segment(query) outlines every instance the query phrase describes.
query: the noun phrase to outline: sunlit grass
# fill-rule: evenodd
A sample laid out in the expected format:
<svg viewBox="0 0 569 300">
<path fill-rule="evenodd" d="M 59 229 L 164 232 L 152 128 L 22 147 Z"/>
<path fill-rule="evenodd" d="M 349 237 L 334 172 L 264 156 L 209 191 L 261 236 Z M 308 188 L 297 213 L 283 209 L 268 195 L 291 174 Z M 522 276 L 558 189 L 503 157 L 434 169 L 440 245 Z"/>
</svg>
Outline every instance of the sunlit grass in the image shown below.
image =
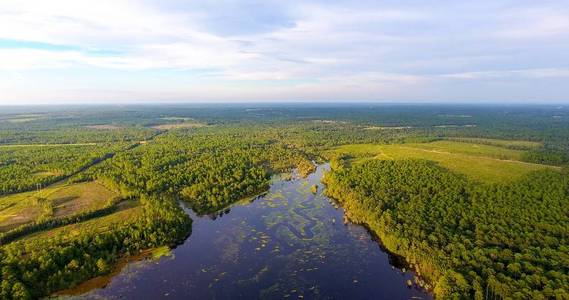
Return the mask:
<svg viewBox="0 0 569 300">
<path fill-rule="evenodd" d="M 336 148 L 332 151 L 351 156 L 350 162 L 355 164 L 371 159 L 424 159 L 437 162 L 442 166 L 454 172 L 463 174 L 474 180 L 487 183 L 512 181 L 520 178 L 530 172 L 553 167 L 519 161 L 524 151 L 489 145 L 449 141 L 438 141 L 430 143 L 383 145 L 363 144 L 347 145 Z"/>
<path fill-rule="evenodd" d="M 99 209 L 105 206 L 109 200 L 119 195 L 94 181 L 74 184 L 56 184 L 39 191 L 27 192 L 0 197 L 0 232 L 6 231 L 14 228 L 17 226 L 32 222 L 43 216 L 59 218 L 74 215 L 83 212 Z"/>
<path fill-rule="evenodd" d="M 14 243 L 29 243 L 35 245 L 42 244 L 46 239 L 62 238 L 65 240 L 71 240 L 88 232 L 95 233 L 102 233 L 121 226 L 134 222 L 137 217 L 141 215 L 143 211 L 142 207 L 133 203 L 132 205 L 128 205 L 123 209 L 109 215 L 96 218 L 87 221 L 60 227 L 46 231 L 44 231 L 29 235 Z"/>
<path fill-rule="evenodd" d="M 521 149 L 536 149 L 541 147 L 543 143 L 530 141 L 510 140 L 491 139 L 485 138 L 464 138 L 446 138 L 449 140 L 461 142 L 480 144 L 491 145 L 495 146 L 512 148 Z"/>
</svg>

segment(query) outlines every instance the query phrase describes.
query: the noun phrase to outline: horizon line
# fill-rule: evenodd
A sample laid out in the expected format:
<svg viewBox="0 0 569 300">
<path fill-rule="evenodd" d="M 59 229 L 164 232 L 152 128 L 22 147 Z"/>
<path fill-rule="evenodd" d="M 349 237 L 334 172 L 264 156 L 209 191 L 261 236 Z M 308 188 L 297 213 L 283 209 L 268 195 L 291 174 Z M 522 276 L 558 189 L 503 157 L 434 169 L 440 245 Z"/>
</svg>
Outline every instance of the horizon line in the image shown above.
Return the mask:
<svg viewBox="0 0 569 300">
<path fill-rule="evenodd" d="M 228 105 L 251 104 L 259 105 L 274 104 L 292 104 L 290 105 L 299 104 L 328 105 L 339 104 L 362 104 L 366 105 L 373 104 L 378 105 L 382 104 L 389 105 L 463 105 L 502 106 L 540 106 L 569 105 L 569 100 L 565 102 L 553 101 L 535 102 L 537 101 L 498 101 L 494 100 L 476 101 L 456 101 L 452 102 L 446 101 L 381 101 L 359 100 L 327 101 L 320 100 L 316 101 L 298 100 L 292 100 L 284 101 L 279 101 L 185 101 L 181 102 L 175 101 L 151 101 L 129 102 L 74 102 L 64 103 L 66 102 L 38 103 L 8 104 L 0 103 L 0 107 L 44 107 L 67 106 L 148 106 L 165 105 L 169 106 L 176 105 Z"/>
</svg>

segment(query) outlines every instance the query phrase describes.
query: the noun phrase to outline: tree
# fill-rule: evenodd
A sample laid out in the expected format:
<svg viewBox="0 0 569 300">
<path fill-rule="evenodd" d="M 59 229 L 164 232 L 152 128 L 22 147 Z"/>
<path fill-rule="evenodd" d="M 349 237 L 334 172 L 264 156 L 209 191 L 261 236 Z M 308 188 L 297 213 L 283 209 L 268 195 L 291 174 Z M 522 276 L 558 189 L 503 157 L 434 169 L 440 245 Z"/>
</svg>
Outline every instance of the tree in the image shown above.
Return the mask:
<svg viewBox="0 0 569 300">
<path fill-rule="evenodd" d="M 30 294 L 23 284 L 22 285 L 19 281 L 12 286 L 12 298 L 15 299 L 20 299 L 24 300 L 28 299 L 32 299 L 31 295 Z"/>
</svg>

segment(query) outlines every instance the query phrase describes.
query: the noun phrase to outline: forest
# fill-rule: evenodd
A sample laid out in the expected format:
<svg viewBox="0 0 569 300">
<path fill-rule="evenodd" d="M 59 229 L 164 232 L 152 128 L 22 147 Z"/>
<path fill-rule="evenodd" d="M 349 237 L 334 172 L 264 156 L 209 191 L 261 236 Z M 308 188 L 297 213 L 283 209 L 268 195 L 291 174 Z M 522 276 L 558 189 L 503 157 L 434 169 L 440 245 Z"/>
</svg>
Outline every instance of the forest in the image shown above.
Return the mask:
<svg viewBox="0 0 569 300">
<path fill-rule="evenodd" d="M 391 161 L 373 160 L 350 168 L 338 169 L 326 175 L 327 194 L 341 201 L 351 219 L 366 224 L 379 235 L 383 244 L 391 251 L 405 257 L 428 282 L 436 297 L 441 299 L 464 298 L 486 299 L 490 298 L 541 299 L 566 299 L 569 295 L 567 289 L 569 282 L 567 237 L 569 218 L 567 207 L 569 200 L 569 178 L 566 173 L 560 173 L 548 170 L 532 173 L 517 182 L 502 184 L 482 184 L 470 182 L 467 178 L 450 173 L 433 162 L 422 160 L 407 160 Z"/>
<path fill-rule="evenodd" d="M 48 145 L 34 146 L 36 145 L 20 146 L 4 146 L 0 147 L 0 177 L 3 179 L 0 182 L 0 195 L 37 189 L 65 178 L 77 173 L 95 164 L 112 156 L 115 152 L 133 146 L 123 143 L 116 143 L 112 144 L 84 144 L 58 145 L 52 146 Z"/>
<path fill-rule="evenodd" d="M 391 252 L 403 257 L 422 278 L 422 284 L 438 299 L 567 299 L 569 295 L 569 214 L 569 109 L 550 106 L 529 107 L 356 105 L 233 105 L 215 105 L 98 107 L 12 108 L 0 113 L 0 268 L 2 272 L 0 299 L 35 299 L 77 286 L 89 279 L 113 272 L 119 261 L 162 246 L 175 246 L 191 234 L 192 221 L 179 205 L 183 202 L 199 215 L 213 214 L 243 199 L 249 199 L 268 190 L 274 175 L 296 171 L 302 177 L 315 171 L 315 163 L 330 162 L 333 170 L 324 176 L 326 194 L 338 200 L 354 222 L 365 224 L 380 237 L 381 243 Z"/>
<path fill-rule="evenodd" d="M 215 212 L 231 203 L 248 196 L 253 196 L 267 189 L 270 175 L 291 170 L 297 168 L 303 174 L 308 174 L 315 168 L 305 152 L 287 148 L 286 144 L 258 136 L 258 132 L 250 132 L 249 128 L 217 128 L 200 132 L 181 131 L 168 133 L 160 136 L 151 143 L 133 151 L 124 152 L 94 168 L 85 175 L 103 182 L 127 193 L 156 195 L 169 194 L 187 201 L 195 211 L 202 213 Z"/>
</svg>

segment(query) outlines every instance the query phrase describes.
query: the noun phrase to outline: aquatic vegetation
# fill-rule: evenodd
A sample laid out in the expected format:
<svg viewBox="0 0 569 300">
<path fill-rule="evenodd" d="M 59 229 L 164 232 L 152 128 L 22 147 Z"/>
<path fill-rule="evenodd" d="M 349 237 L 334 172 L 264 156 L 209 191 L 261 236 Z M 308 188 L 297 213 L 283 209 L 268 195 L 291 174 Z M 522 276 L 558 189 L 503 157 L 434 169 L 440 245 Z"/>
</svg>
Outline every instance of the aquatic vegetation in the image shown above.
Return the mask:
<svg viewBox="0 0 569 300">
<path fill-rule="evenodd" d="M 170 247 L 166 246 L 162 246 L 152 250 L 151 256 L 154 261 L 163 257 L 167 257 L 172 256 L 172 253 Z"/>
<path fill-rule="evenodd" d="M 311 187 L 311 191 L 314 195 L 315 194 L 318 192 L 318 186 L 316 185 L 312 185 Z"/>
<path fill-rule="evenodd" d="M 312 185 L 322 186 L 319 181 L 325 166 L 321 166 L 316 173 L 297 181 L 287 181 L 285 185 L 275 182 L 266 195 L 262 196 L 247 206 L 233 206 L 230 213 L 214 220 L 206 217 L 199 217 L 195 220 L 196 226 L 211 234 L 194 239 L 200 235 L 192 235 L 187 243 L 175 249 L 173 253 L 194 249 L 191 258 L 186 255 L 177 255 L 173 261 L 165 260 L 154 266 L 162 270 L 155 275 L 161 278 L 175 269 L 176 260 L 188 257 L 183 272 L 175 275 L 183 277 L 185 282 L 193 282 L 192 286 L 184 286 L 179 288 L 198 297 L 208 298 L 215 297 L 222 298 L 238 291 L 243 297 L 254 298 L 262 297 L 275 298 L 312 298 L 322 295 L 326 297 L 337 297 L 346 289 L 353 293 L 365 292 L 369 295 L 379 295 L 381 290 L 396 290 L 403 295 L 427 295 L 416 289 L 408 290 L 405 282 L 410 276 L 404 277 L 390 266 L 387 259 L 379 250 L 378 246 L 361 226 L 345 226 L 332 223 L 331 218 L 341 219 L 343 212 L 332 207 L 328 198 L 324 195 L 308 193 L 307 198 L 300 190 L 306 190 Z M 121 289 L 122 284 L 118 283 L 97 292 L 104 296 L 119 291 L 126 295 L 136 295 L 134 291 Z M 390 284 L 374 282 L 371 278 L 378 276 L 377 272 L 390 279 Z M 129 281 L 129 285 L 144 290 L 143 281 L 138 282 L 135 277 L 135 282 Z M 138 274 L 142 278 L 153 275 L 154 270 Z M 203 226 L 212 226 L 211 232 Z M 353 264 L 361 267 L 352 268 Z M 208 289 L 200 288 L 207 285 Z M 277 203 L 277 206 L 267 205 Z"/>
</svg>

